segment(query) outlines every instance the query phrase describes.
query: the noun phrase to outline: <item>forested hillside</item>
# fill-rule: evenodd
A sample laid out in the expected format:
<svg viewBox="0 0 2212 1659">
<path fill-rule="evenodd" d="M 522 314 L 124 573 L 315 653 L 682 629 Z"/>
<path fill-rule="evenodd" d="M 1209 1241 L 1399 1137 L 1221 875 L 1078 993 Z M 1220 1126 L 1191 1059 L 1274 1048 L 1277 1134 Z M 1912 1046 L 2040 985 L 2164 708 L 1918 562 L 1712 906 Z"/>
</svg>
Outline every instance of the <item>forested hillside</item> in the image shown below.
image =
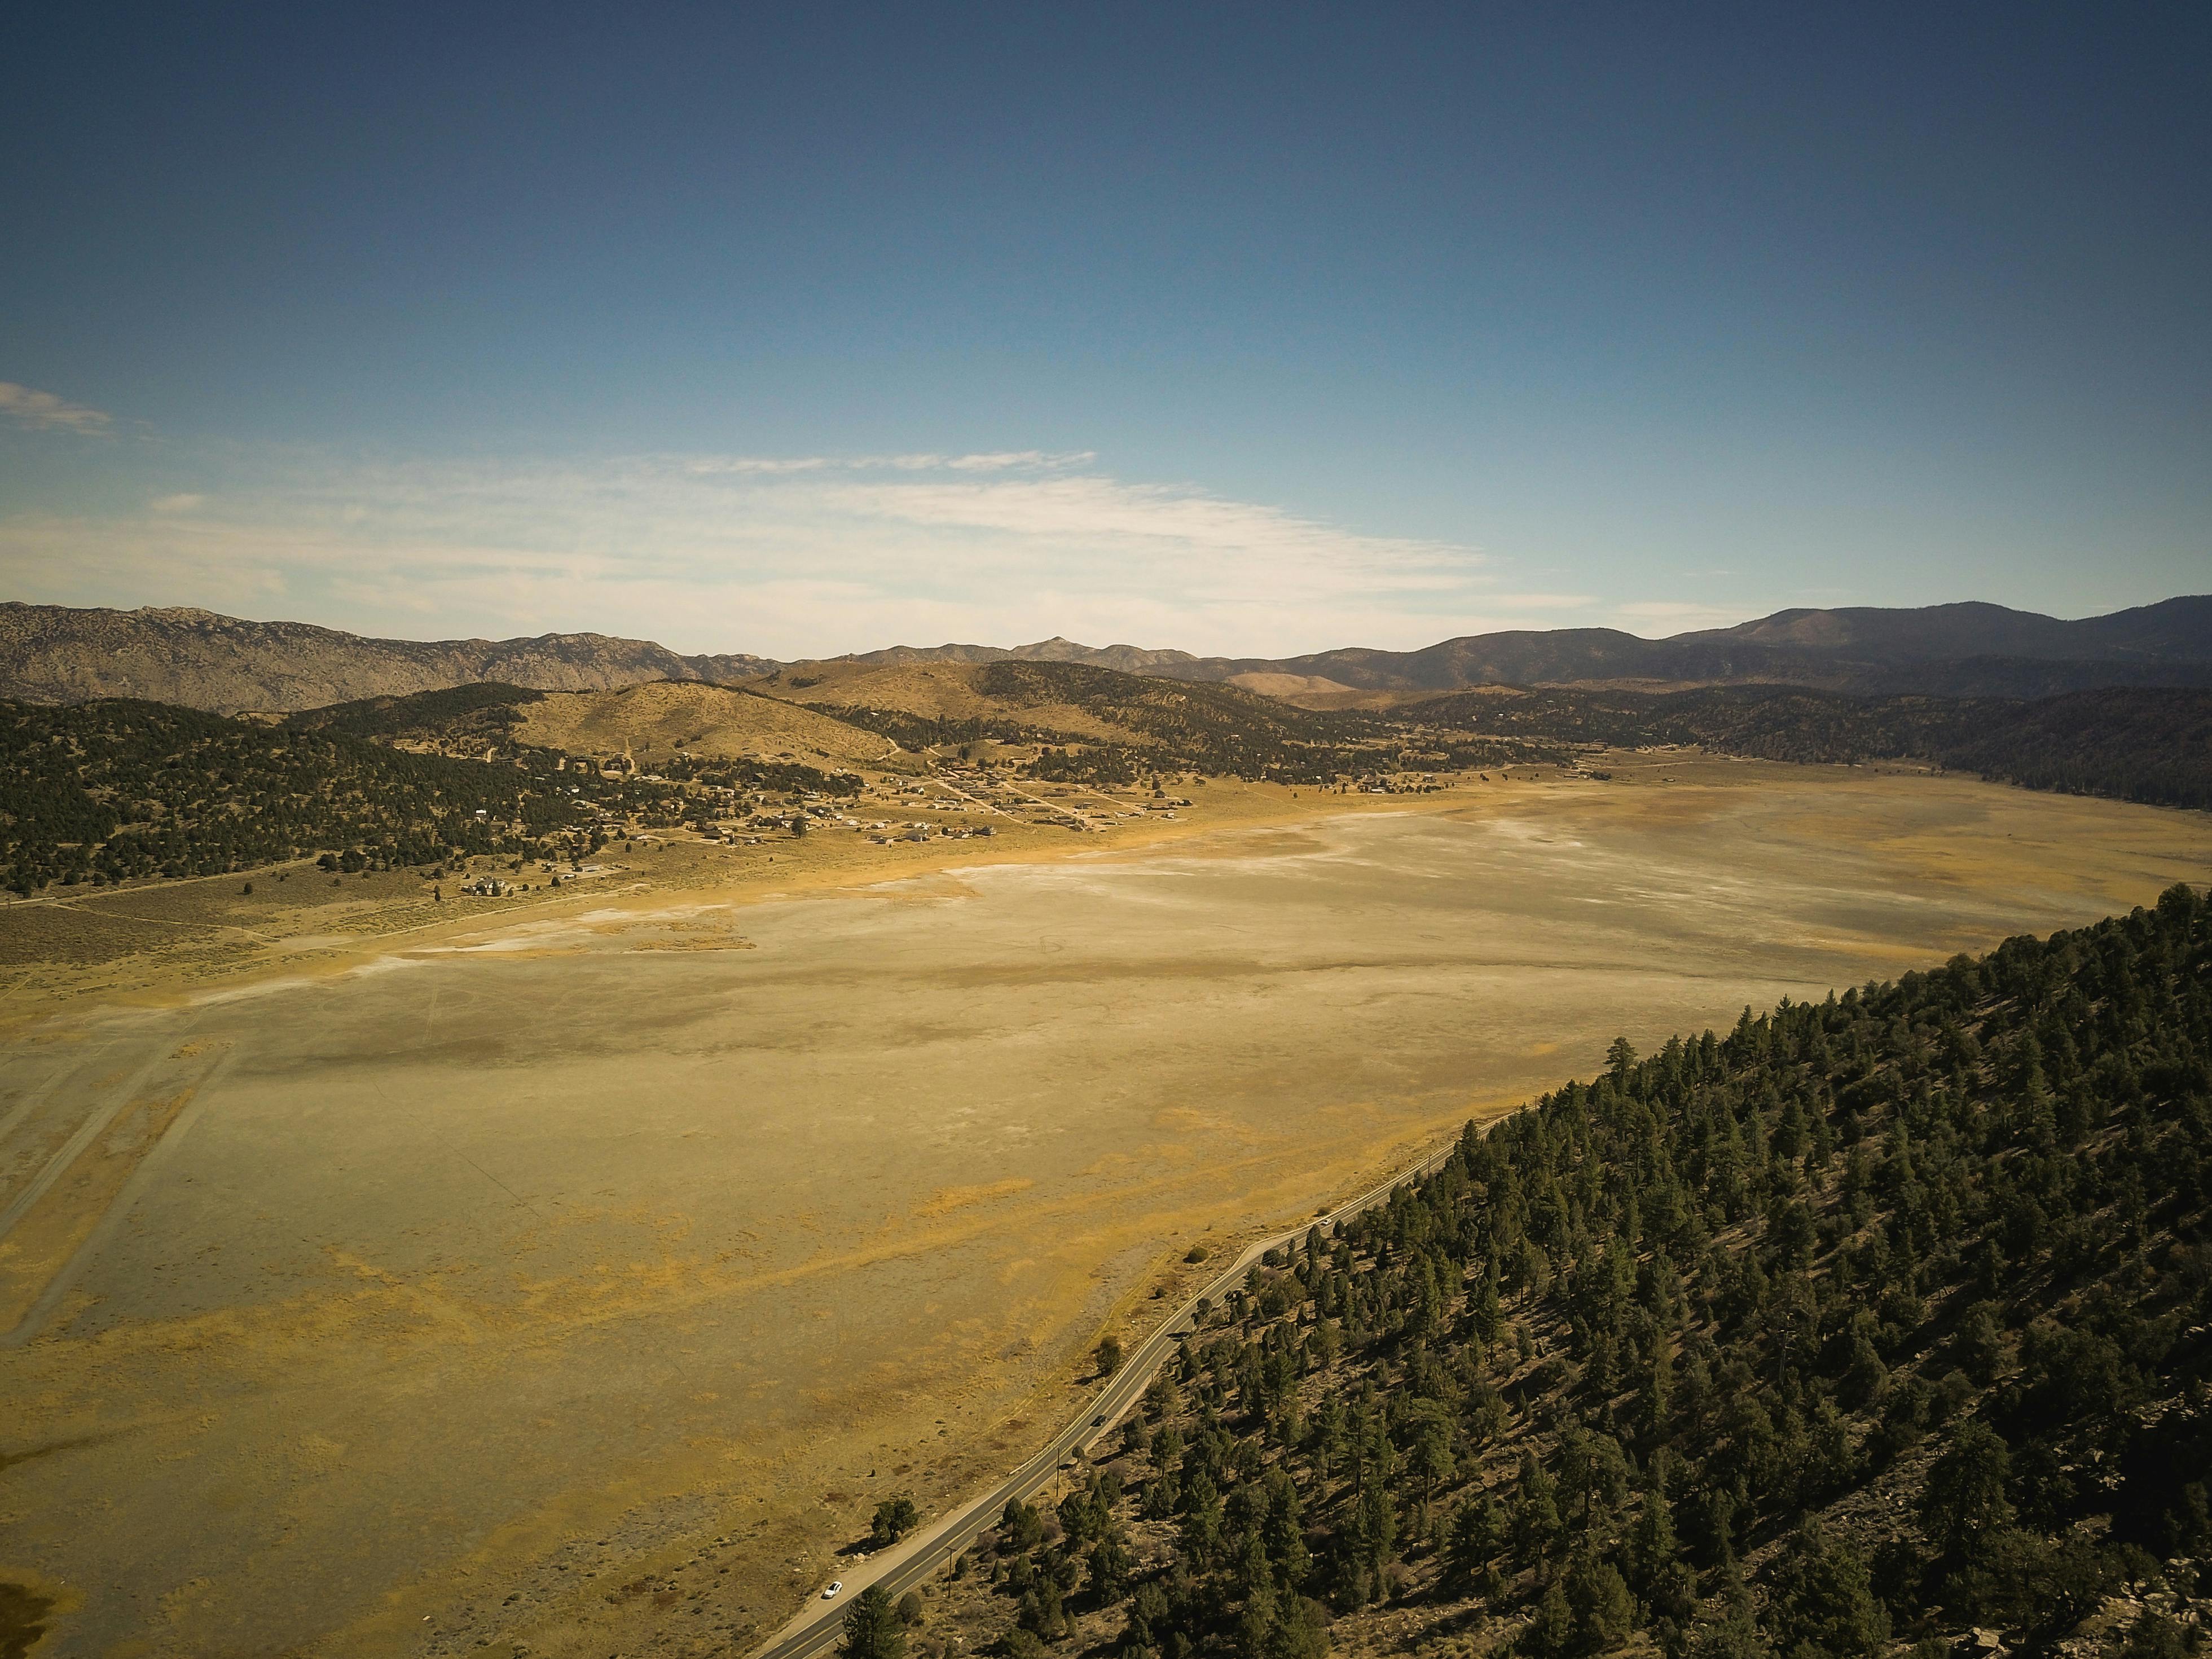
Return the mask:
<svg viewBox="0 0 2212 1659">
<path fill-rule="evenodd" d="M 1159 665 L 1151 671 L 1183 678 L 1220 678 L 1255 672 L 1316 677 L 1361 690 L 1441 690 L 1481 685 L 1571 686 L 1657 681 L 1684 684 L 1781 684 L 1857 692 L 2032 697 L 2112 686 L 2212 684 L 2212 597 L 2181 597 L 2098 617 L 2068 621 L 1983 602 L 1898 609 L 1865 607 L 1785 611 L 1729 629 L 1698 630 L 1656 641 L 1602 627 L 1506 631 L 1450 639 L 1410 652 L 1347 647 L 1279 659 L 1209 658 Z"/>
<path fill-rule="evenodd" d="M 634 811 L 670 793 L 649 785 L 553 771 L 550 755 L 500 766 L 393 750 L 341 730 L 295 732 L 153 702 L 114 700 L 54 708 L 0 702 L 0 883 L 24 895 L 48 885 L 221 873 L 325 851 L 346 863 L 428 864 L 456 854 L 531 850 L 587 834 L 597 806 Z"/>
<path fill-rule="evenodd" d="M 2179 887 L 2148 910 L 1809 1005 L 1787 1005 L 1640 1059 L 1618 1042 L 1607 1073 L 1563 1088 L 1485 1133 L 1470 1127 L 1441 1170 L 1342 1229 L 1278 1253 L 1182 1346 L 1110 1454 L 1049 1514 L 1017 1507 L 956 1577 L 942 1615 L 1014 1656 L 1048 1645 L 1140 1659 L 1307 1659 L 1336 1639 L 1363 1649 L 1564 1656 L 1639 1646 L 1730 1659 L 1941 1652 L 1974 1626 L 2039 1649 L 2077 1635 L 2148 1657 L 2185 1651 L 2212 1533 L 2212 905 Z M 899 1639 L 885 1607 L 854 1609 L 852 1646 L 878 1659 Z"/>
<path fill-rule="evenodd" d="M 2212 808 L 2212 690 L 2136 689 L 2083 691 L 2033 702 L 1992 698 L 1955 700 L 1923 696 L 1861 697 L 1831 692 L 1765 686 L 1702 689 L 1667 694 L 1557 690 L 1511 693 L 1456 693 L 1403 705 L 1397 714 L 1441 731 L 1636 746 L 1694 743 L 1718 751 L 1784 761 L 1845 763 L 1886 758 L 1917 758 L 2020 785 L 2199 809 Z"/>
<path fill-rule="evenodd" d="M 2022 785 L 2212 811 L 2212 691 L 2105 690 L 2087 691 L 2014 707 L 1987 724 L 1963 717 L 1936 753 L 1944 763 Z"/>
<path fill-rule="evenodd" d="M 1152 679 L 1079 664 L 1006 661 L 988 665 L 978 672 L 977 690 L 1017 710 L 1052 704 L 1073 707 L 1133 734 L 1133 744 L 1093 749 L 1083 757 L 1046 757 L 1038 769 L 1044 776 L 1127 778 L 1148 767 L 1188 768 L 1211 775 L 1315 784 L 1376 766 L 1375 749 L 1388 728 L 1367 717 L 1307 711 L 1231 686 Z"/>
<path fill-rule="evenodd" d="M 521 723 L 523 705 L 545 701 L 545 692 L 498 682 L 483 682 L 422 692 L 370 697 L 295 713 L 286 718 L 284 724 L 294 730 L 338 733 L 366 738 L 426 738 L 451 743 L 475 738 L 495 744 L 510 742 L 514 727 Z"/>
<path fill-rule="evenodd" d="M 1320 784 L 1382 769 L 1469 769 L 1564 757 L 1566 751 L 1555 741 L 1424 730 L 1413 743 L 1403 721 L 1367 711 L 1313 711 L 1233 686 L 1150 678 L 1079 663 L 1000 660 L 974 667 L 970 684 L 988 711 L 951 718 L 827 701 L 816 706 L 914 749 L 983 741 L 1079 746 L 1039 758 L 1038 776 L 1124 782 L 1147 770 L 1170 769 L 1288 783 Z M 1102 739 L 1095 731 L 1072 732 L 1054 723 L 1072 708 L 1116 736 Z"/>
</svg>

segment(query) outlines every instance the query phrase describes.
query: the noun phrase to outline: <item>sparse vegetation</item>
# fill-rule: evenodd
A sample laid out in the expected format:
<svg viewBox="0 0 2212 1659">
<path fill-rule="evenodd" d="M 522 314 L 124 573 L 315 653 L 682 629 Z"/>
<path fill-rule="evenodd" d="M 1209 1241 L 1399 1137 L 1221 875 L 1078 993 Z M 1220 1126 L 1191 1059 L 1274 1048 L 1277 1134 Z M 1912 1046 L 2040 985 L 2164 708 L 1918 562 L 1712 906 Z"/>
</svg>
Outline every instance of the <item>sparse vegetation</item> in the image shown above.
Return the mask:
<svg viewBox="0 0 2212 1659">
<path fill-rule="evenodd" d="M 661 764 L 659 775 L 672 781 L 741 790 L 791 793 L 811 793 L 842 798 L 857 797 L 865 785 L 858 775 L 842 771 L 830 772 L 801 763 L 760 759 L 678 757 Z"/>
</svg>

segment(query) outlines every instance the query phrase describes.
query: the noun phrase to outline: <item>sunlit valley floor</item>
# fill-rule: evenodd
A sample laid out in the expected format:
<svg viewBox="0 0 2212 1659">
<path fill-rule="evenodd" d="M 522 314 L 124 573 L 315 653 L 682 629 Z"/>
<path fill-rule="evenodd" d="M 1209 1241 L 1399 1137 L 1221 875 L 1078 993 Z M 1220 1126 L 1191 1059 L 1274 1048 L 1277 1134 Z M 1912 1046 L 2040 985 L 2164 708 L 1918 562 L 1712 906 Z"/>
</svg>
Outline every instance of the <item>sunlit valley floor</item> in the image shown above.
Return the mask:
<svg viewBox="0 0 2212 1659">
<path fill-rule="evenodd" d="M 14 1461 L 0 1493 L 0 1574 L 62 1589 L 52 1651 L 470 1651 L 489 1640 L 546 1654 L 726 1650 L 779 1624 L 893 1489 L 930 1508 L 1012 1462 L 1062 1410 L 1077 1360 L 1105 1327 L 1136 1330 L 1189 1244 L 1296 1218 L 1457 1127 L 1595 1066 L 1616 1033 L 1643 1048 L 1763 1008 L 2124 909 L 2212 866 L 2212 826 L 2198 817 L 1924 776 L 1683 760 L 1604 786 L 1434 797 L 1415 810 L 1316 817 L 1140 850 L 995 864 L 742 902 L 706 887 L 412 943 L 326 976 L 179 985 L 156 1003 L 88 1000 L 20 1025 L 0 1066 L 6 1204 L 24 1206 L 0 1254 L 0 1322 L 30 1337 L 0 1352 Z M 101 1129 L 45 1192 L 33 1180 L 95 1118 Z M 685 1561 L 696 1598 L 636 1591 Z"/>
</svg>

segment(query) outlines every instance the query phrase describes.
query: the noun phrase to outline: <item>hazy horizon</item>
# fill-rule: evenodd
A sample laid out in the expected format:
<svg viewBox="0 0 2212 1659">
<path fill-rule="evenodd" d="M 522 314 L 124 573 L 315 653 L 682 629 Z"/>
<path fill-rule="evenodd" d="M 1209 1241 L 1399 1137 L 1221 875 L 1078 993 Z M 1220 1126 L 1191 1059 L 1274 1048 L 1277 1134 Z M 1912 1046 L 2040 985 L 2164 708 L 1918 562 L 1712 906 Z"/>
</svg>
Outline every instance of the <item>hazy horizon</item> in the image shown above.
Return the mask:
<svg viewBox="0 0 2212 1659">
<path fill-rule="evenodd" d="M 111 611 L 126 615 L 139 611 L 202 611 L 229 620 L 270 625 L 302 623 L 366 637 L 428 644 L 475 641 L 497 643 L 536 638 L 588 636 L 635 639 L 665 647 L 684 656 L 750 655 L 786 662 L 834 659 L 904 649 L 920 652 L 954 649 L 1018 651 L 1058 643 L 1088 651 L 1126 649 L 1158 653 L 1178 651 L 1196 659 L 1279 660 L 1319 653 L 1316 651 L 1261 651 L 1232 653 L 1159 646 L 1137 640 L 1084 638 L 1063 629 L 1032 639 L 1002 641 L 972 639 L 902 639 L 875 645 L 854 645 L 805 657 L 781 657 L 740 641 L 684 647 L 650 636 L 617 635 L 587 628 L 554 627 L 524 635 L 441 635 L 402 631 L 371 635 L 343 624 L 288 615 L 245 616 L 204 605 L 145 604 L 74 607 Z M 1377 647 L 1349 638 L 1317 648 L 1321 651 L 1340 649 L 1418 650 L 1468 635 L 1450 635 L 1422 641 L 1413 647 Z M 1705 630 L 1702 627 L 1656 633 L 1625 629 L 1616 630 L 1648 641 L 1662 641 Z M 2202 596 L 2177 592 L 2138 606 L 2117 607 L 2124 611 Z M 2053 618 L 2061 621 L 2086 620 L 2115 612 L 2094 611 Z M 1904 610 L 1919 608 L 1875 605 L 1840 609 Z M 1996 601 L 1967 600 L 1947 603 L 1996 605 Z M 1764 617 L 1750 617 L 1742 622 L 1763 620 Z M 13 600 L 20 605 L 48 602 Z M 2019 612 L 2020 606 L 1999 606 Z M 1570 623 L 1562 628 L 1589 626 Z"/>
</svg>

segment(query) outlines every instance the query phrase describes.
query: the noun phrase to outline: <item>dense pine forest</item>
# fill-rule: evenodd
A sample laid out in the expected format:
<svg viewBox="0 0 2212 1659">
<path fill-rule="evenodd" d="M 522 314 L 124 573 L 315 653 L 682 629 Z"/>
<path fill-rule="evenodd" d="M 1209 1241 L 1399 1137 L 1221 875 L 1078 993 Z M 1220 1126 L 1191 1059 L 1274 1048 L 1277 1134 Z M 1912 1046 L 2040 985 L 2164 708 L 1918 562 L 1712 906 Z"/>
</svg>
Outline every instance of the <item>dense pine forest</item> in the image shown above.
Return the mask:
<svg viewBox="0 0 2212 1659">
<path fill-rule="evenodd" d="M 283 723 L 290 729 L 371 738 L 416 738 L 450 743 L 476 739 L 496 745 L 508 742 L 513 728 L 523 722 L 522 707 L 545 700 L 544 691 L 495 682 L 484 682 L 428 691 L 362 699 L 288 714 Z"/>
<path fill-rule="evenodd" d="M 1887 758 L 1916 758 L 2026 787 L 2199 809 L 2212 808 L 2212 692 L 2197 690 L 2116 689 L 2081 691 L 2033 702 L 2002 698 L 1947 699 L 1923 696 L 1862 696 L 1778 686 L 1738 686 L 1666 693 L 1545 690 L 1519 694 L 1455 693 L 1405 704 L 1397 714 L 1446 734 L 1478 733 L 1632 747 L 1662 744 L 1698 744 L 1719 752 L 1797 763 L 1850 763 Z"/>
<path fill-rule="evenodd" d="M 0 703 L 0 884 L 24 895 L 50 886 L 222 873 L 325 852 L 345 866 L 431 864 L 454 856 L 538 850 L 590 835 L 596 809 L 631 810 L 653 805 L 668 791 L 572 772 L 555 774 L 550 755 L 501 766 L 396 750 L 342 730 L 294 731 L 143 701 L 116 700 L 59 708 Z"/>
<path fill-rule="evenodd" d="M 1759 1016 L 1641 1057 L 1616 1042 L 1609 1069 L 1460 1142 L 1438 1170 L 1344 1226 L 1276 1253 L 1184 1343 L 1127 1426 L 1052 1510 L 1018 1505 L 957 1570 L 940 1617 L 1014 1659 L 1054 1649 L 1137 1659 L 1309 1659 L 1331 1644 L 1490 1654 L 1558 1659 L 1635 1647 L 1711 1659 L 1944 1653 L 1976 1626 L 2005 1645 L 2170 1659 L 2197 1645 L 2212 1522 L 2212 903 L 2178 886 L 2153 909 Z M 880 1596 L 852 1610 L 848 1649 L 885 1659 L 905 1640 Z"/>
</svg>

